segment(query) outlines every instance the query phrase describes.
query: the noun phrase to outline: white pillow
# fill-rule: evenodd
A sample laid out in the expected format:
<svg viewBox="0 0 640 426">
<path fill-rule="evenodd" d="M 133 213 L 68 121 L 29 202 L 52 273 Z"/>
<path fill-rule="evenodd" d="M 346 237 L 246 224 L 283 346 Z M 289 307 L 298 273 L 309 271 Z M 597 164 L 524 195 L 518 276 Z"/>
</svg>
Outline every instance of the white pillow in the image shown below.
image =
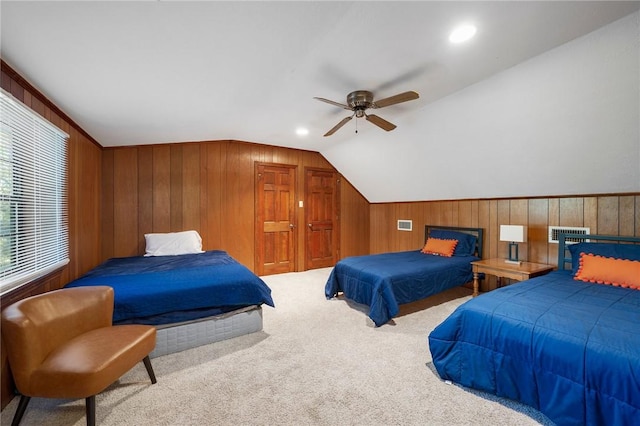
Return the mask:
<svg viewBox="0 0 640 426">
<path fill-rule="evenodd" d="M 178 255 L 196 253 L 202 253 L 202 239 L 196 230 L 170 233 L 155 233 L 145 234 L 146 246 L 146 251 L 145 256 L 159 256 Z"/>
</svg>

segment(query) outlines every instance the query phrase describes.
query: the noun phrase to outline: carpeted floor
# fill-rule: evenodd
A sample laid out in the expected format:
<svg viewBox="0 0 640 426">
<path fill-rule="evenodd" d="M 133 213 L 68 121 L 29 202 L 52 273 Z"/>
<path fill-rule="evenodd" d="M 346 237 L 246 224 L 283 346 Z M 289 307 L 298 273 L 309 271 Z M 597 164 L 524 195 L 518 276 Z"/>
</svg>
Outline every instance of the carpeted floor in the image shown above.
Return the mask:
<svg viewBox="0 0 640 426">
<path fill-rule="evenodd" d="M 389 425 L 552 425 L 550 421 L 537 411 L 516 403 L 442 382 L 432 366 L 427 340 L 428 333 L 459 305 L 470 298 L 471 291 L 465 288 L 453 289 L 416 304 L 404 306 L 399 317 L 379 328 L 372 327 L 363 307 L 340 298 L 328 300 L 324 297 L 324 286 L 331 268 L 263 277 L 272 290 L 276 308 L 263 307 L 264 328 L 261 332 L 153 359 L 158 384 L 151 385 L 143 365 L 139 365 L 97 397 L 97 424 L 103 425 Z M 48 400 L 32 399 L 21 425 L 85 425 L 84 400 Z M 19 398 L 15 398 L 1 415 L 2 424 L 10 424 Z"/>
</svg>

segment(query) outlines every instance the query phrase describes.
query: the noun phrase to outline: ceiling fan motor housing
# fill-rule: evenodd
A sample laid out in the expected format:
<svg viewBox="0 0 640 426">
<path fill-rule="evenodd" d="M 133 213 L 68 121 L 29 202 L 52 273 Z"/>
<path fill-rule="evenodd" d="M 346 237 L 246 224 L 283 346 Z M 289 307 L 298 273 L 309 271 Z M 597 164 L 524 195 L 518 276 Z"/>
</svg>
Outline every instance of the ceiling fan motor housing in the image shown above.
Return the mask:
<svg viewBox="0 0 640 426">
<path fill-rule="evenodd" d="M 347 97 L 347 105 L 354 109 L 366 109 L 371 107 L 373 103 L 373 93 L 369 91 L 360 90 L 349 93 Z"/>
</svg>

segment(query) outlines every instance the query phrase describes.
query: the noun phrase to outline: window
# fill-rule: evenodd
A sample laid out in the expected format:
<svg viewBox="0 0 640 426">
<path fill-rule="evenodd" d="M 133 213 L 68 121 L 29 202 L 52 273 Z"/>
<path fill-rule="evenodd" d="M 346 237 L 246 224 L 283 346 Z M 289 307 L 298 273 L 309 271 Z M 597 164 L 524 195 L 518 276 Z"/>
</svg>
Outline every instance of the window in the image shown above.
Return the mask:
<svg viewBox="0 0 640 426">
<path fill-rule="evenodd" d="M 0 93 L 0 294 L 47 274 L 68 263 L 68 230 L 66 188 L 67 135 L 11 96 L 4 89 Z"/>
</svg>

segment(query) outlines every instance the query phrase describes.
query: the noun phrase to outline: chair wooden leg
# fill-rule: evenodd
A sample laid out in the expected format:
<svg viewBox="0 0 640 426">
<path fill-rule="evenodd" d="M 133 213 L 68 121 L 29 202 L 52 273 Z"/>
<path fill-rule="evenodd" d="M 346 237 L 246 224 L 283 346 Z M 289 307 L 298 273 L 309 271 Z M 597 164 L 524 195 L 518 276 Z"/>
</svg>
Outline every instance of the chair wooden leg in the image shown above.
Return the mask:
<svg viewBox="0 0 640 426">
<path fill-rule="evenodd" d="M 12 421 L 12 426 L 18 426 L 26 410 L 27 406 L 30 401 L 31 397 L 23 395 L 22 395 Z"/>
<path fill-rule="evenodd" d="M 95 416 L 96 412 L 95 399 L 95 395 L 86 398 L 86 422 L 87 426 L 95 426 Z"/>
<path fill-rule="evenodd" d="M 149 376 L 152 383 L 153 384 L 157 383 L 157 381 L 151 363 L 149 356 L 146 356 L 143 360 L 145 366 Z"/>
</svg>

